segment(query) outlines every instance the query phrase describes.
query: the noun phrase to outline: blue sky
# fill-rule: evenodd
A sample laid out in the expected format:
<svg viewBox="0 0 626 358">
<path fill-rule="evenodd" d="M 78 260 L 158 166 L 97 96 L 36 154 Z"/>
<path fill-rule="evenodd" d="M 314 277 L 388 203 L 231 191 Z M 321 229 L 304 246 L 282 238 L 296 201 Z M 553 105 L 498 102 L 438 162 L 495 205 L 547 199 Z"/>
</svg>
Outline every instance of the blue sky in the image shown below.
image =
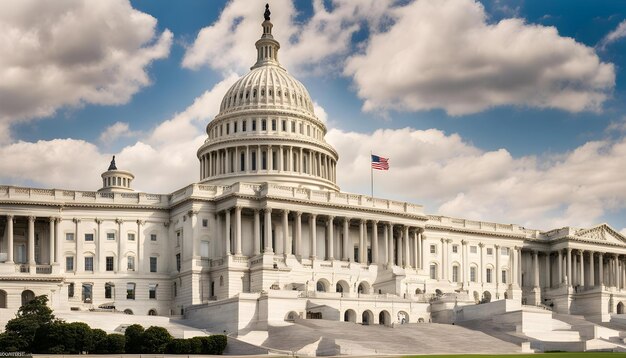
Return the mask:
<svg viewBox="0 0 626 358">
<path fill-rule="evenodd" d="M 626 3 L 622 1 L 440 1 L 364 1 L 358 5 L 349 1 L 275 0 L 271 2 L 275 34 L 281 42 L 285 67 L 305 84 L 330 128 L 328 140 L 340 150 L 340 183 L 346 191 L 367 193 L 367 156 L 370 150 L 391 158 L 392 171 L 376 175 L 378 195 L 424 204 L 429 213 L 512 222 L 543 228 L 568 225 L 581 226 L 607 221 L 618 230 L 626 229 L 626 179 L 621 179 L 626 130 Z M 22 35 L 0 41 L 2 53 L 33 54 L 0 62 L 0 77 L 21 66 L 36 73 L 15 84 L 0 85 L 0 96 L 11 96 L 33 105 L 0 113 L 1 183 L 97 190 L 99 172 L 106 169 L 108 156 L 118 154 L 122 165 L 135 172 L 140 190 L 168 192 L 198 179 L 195 150 L 224 90 L 253 63 L 254 40 L 259 37 L 264 1 L 209 1 L 119 0 L 96 10 L 94 4 L 40 7 L 36 1 L 18 5 L 2 4 L 0 24 Z M 23 41 L 35 20 L 42 33 L 54 27 L 56 19 L 72 33 L 85 33 L 79 40 L 68 36 L 40 45 L 47 48 L 42 57 Z M 117 63 L 98 52 L 75 49 L 106 38 L 106 50 L 123 48 L 124 57 Z M 90 17 L 109 13 L 121 23 L 115 28 L 86 22 Z M 58 80 L 80 84 L 73 87 L 55 84 L 55 77 L 37 70 L 51 67 L 68 72 Z M 76 69 L 99 61 L 100 70 L 76 79 Z M 62 62 L 49 48 L 63 49 L 76 41 Z M 59 14 L 76 12 L 78 20 L 66 22 Z M 402 142 L 401 148 L 389 147 L 390 137 Z M 397 80 L 379 73 L 401 71 Z M 140 63 L 120 71 L 118 63 Z M 141 21 L 132 20 L 131 14 L 141 14 Z M 355 140 L 365 144 L 357 147 L 349 145 Z"/>
</svg>

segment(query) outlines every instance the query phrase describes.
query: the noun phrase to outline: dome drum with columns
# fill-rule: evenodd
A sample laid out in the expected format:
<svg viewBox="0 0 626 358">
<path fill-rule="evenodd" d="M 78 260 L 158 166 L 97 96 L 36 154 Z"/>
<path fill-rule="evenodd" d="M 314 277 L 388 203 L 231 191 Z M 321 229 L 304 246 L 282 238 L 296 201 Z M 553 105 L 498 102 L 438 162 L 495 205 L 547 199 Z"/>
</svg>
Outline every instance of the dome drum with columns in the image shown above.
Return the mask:
<svg viewBox="0 0 626 358">
<path fill-rule="evenodd" d="M 328 129 L 315 115 L 311 98 L 305 87 L 282 67 L 278 61 L 279 44 L 272 36 L 272 25 L 268 15 L 262 25 L 262 37 L 256 42 L 257 60 L 251 71 L 232 85 L 223 98 L 219 113 L 207 126 L 207 139 L 198 151 L 201 183 L 228 185 L 240 181 L 263 182 L 280 182 L 308 188 L 339 191 L 336 181 L 336 164 L 339 154 L 323 139 Z"/>
</svg>

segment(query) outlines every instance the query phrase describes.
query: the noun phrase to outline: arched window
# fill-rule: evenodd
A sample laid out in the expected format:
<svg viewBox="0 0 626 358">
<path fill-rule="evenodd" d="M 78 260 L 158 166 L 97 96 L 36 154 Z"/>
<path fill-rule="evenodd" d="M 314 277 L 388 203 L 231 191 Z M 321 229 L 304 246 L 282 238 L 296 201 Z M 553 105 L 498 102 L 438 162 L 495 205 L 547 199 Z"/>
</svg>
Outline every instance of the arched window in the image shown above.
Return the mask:
<svg viewBox="0 0 626 358">
<path fill-rule="evenodd" d="M 35 298 L 35 295 L 33 291 L 29 290 L 24 290 L 21 295 L 21 296 L 22 305 L 24 305 L 31 301 L 31 300 Z"/>
<path fill-rule="evenodd" d="M 148 311 L 148 315 L 151 316 L 155 316 L 157 315 L 157 311 L 155 309 L 151 309 Z"/>
</svg>

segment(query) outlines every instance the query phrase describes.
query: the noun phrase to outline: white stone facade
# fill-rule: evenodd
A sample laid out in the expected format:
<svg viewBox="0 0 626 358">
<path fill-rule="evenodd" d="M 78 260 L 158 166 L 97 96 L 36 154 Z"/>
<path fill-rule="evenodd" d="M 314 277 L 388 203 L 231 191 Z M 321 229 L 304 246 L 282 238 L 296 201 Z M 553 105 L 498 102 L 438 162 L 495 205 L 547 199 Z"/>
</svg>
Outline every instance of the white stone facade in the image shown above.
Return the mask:
<svg viewBox="0 0 626 358">
<path fill-rule="evenodd" d="M 199 149 L 200 181 L 170 194 L 148 194 L 131 190 L 132 173 L 111 166 L 103 175 L 103 189 L 91 192 L 0 186 L 0 313 L 7 318 L 31 295 L 49 294 L 53 308 L 61 310 L 111 307 L 136 314 L 185 315 L 188 319 L 204 322 L 205 326 L 233 331 L 256 324 L 302 316 L 376 324 L 451 320 L 446 315 L 452 306 L 507 298 L 528 305 L 546 305 L 557 311 L 604 319 L 611 313 L 622 313 L 626 302 L 626 238 L 605 224 L 584 230 L 568 227 L 545 232 L 509 225 L 427 215 L 419 205 L 341 192 L 336 183 L 337 152 L 323 140 L 327 127 L 314 115 L 312 102 L 304 86 L 288 74 L 278 63 L 278 44 L 271 35 L 272 23 L 264 21 L 262 38 L 257 43 L 257 64 L 225 94 L 220 113 L 207 126 L 207 140 Z"/>
</svg>

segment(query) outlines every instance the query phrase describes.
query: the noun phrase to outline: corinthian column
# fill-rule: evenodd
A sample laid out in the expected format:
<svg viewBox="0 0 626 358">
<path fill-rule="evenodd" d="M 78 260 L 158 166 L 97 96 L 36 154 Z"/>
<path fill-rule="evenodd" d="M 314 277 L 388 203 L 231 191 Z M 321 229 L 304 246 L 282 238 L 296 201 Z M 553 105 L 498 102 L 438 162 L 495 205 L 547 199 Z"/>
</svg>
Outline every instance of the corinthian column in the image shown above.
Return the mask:
<svg viewBox="0 0 626 358">
<path fill-rule="evenodd" d="M 14 219 L 13 215 L 7 215 L 7 236 L 8 240 L 7 253 L 7 263 L 10 264 L 14 263 L 14 253 L 13 244 L 14 240 L 13 229 Z"/>
<path fill-rule="evenodd" d="M 315 260 L 316 256 L 316 249 L 317 251 L 316 244 L 317 235 L 316 232 L 316 219 L 317 215 L 315 214 L 311 214 L 310 217 L 310 248 L 311 252 L 310 253 L 310 258 Z"/>
<path fill-rule="evenodd" d="M 372 260 L 374 264 L 379 264 L 379 260 L 378 239 L 378 221 L 374 220 L 372 223 Z"/>
<path fill-rule="evenodd" d="M 49 242 L 48 240 L 49 248 L 49 263 L 51 266 L 54 262 L 55 256 L 54 258 L 55 244 L 55 236 L 54 238 L 55 231 L 54 226 L 55 228 L 55 218 L 50 216 L 49 221 Z"/>
<path fill-rule="evenodd" d="M 36 218 L 33 216 L 29 216 L 28 219 L 28 259 L 29 265 L 34 265 L 36 264 L 35 259 L 35 232 L 34 225 Z"/>
</svg>

